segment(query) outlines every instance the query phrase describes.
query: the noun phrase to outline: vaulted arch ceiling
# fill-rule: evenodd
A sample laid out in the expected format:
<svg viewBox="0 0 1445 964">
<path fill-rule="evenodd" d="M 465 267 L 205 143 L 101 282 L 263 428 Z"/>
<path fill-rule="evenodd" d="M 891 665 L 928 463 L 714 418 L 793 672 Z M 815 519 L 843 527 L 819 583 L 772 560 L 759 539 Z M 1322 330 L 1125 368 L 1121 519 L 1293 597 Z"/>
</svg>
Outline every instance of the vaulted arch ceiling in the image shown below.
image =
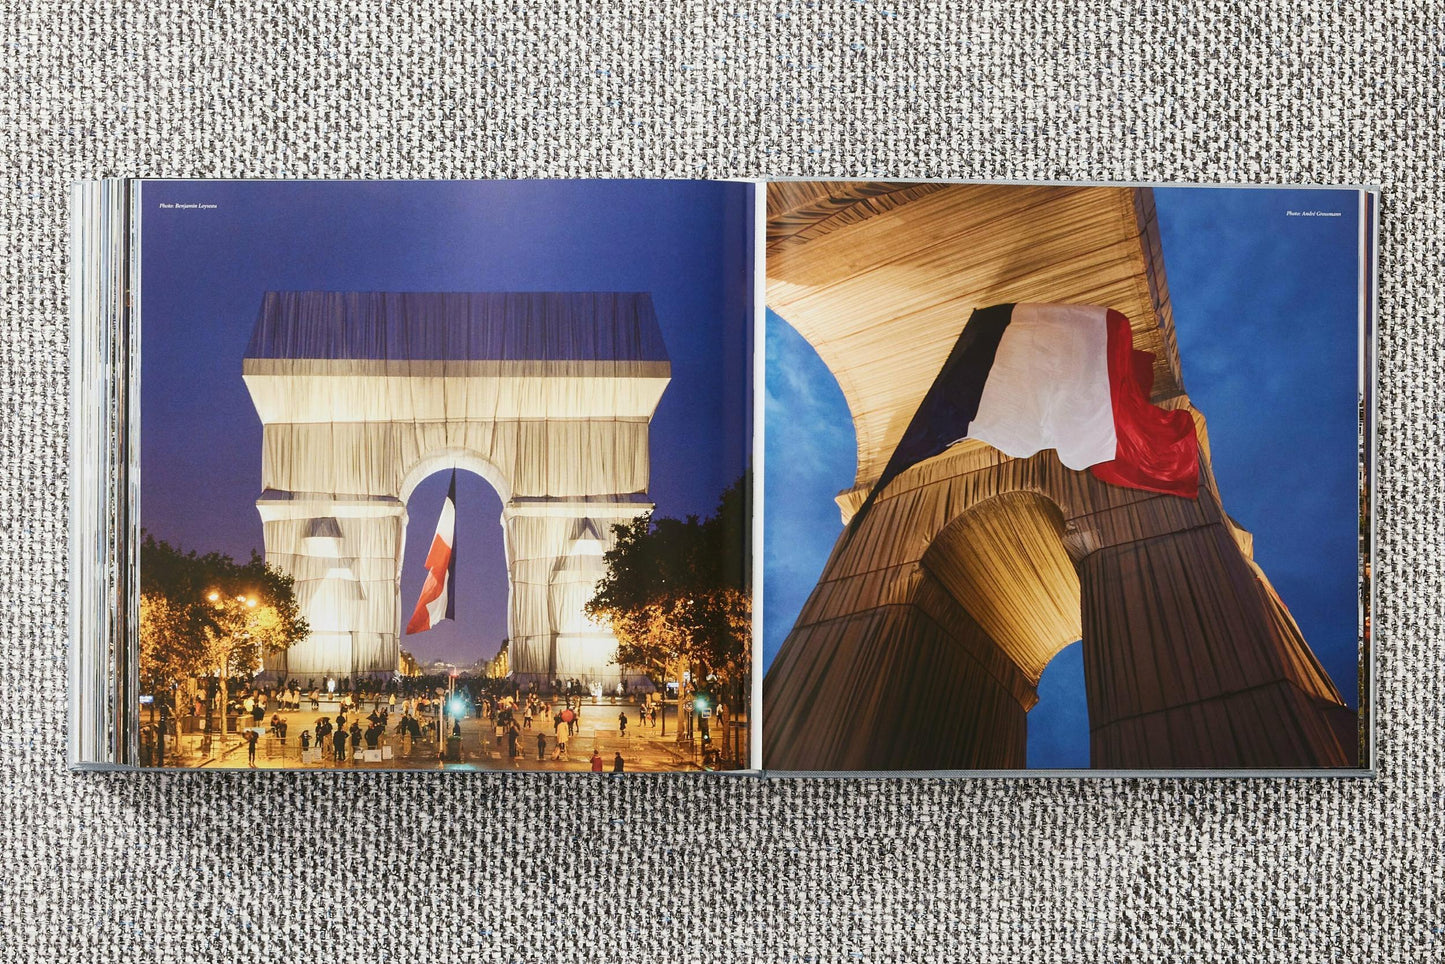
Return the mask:
<svg viewBox="0 0 1445 964">
<path fill-rule="evenodd" d="M 1154 402 L 1178 397 L 1183 391 L 1151 190 L 1103 187 L 816 181 L 770 183 L 767 264 L 767 304 L 805 337 L 836 376 L 850 407 L 859 441 L 858 484 L 875 481 L 974 308 L 1006 302 L 1065 302 L 1109 305 L 1130 317 L 1136 347 L 1155 354 Z"/>
</svg>

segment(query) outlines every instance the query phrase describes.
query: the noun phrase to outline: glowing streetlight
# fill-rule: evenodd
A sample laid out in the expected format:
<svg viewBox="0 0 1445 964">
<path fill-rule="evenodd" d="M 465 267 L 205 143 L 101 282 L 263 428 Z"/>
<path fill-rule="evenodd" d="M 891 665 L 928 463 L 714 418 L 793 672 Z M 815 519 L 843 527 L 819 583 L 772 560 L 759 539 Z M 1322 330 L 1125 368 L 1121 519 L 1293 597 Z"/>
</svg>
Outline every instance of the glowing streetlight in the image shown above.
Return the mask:
<svg viewBox="0 0 1445 964">
<path fill-rule="evenodd" d="M 231 653 L 229 649 L 223 653 L 219 670 L 220 698 L 221 706 L 220 719 L 220 733 L 224 737 L 227 731 L 227 708 L 229 693 L 227 665 L 230 661 Z M 258 603 L 255 597 L 238 594 L 235 598 L 236 602 L 242 604 L 248 609 L 254 609 Z M 206 599 L 219 609 L 224 608 L 220 593 L 214 589 L 208 592 Z M 238 636 L 233 636 L 230 643 L 234 644 Z M 264 665 L 255 672 L 259 673 L 264 667 Z"/>
</svg>

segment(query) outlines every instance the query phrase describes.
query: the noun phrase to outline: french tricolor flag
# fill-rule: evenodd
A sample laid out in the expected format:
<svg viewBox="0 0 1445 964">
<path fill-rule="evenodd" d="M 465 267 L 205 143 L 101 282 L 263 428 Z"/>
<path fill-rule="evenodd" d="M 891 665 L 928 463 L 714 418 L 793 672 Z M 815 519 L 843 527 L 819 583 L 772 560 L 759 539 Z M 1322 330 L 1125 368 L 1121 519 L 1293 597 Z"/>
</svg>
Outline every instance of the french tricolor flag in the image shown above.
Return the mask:
<svg viewBox="0 0 1445 964">
<path fill-rule="evenodd" d="M 405 630 L 409 635 L 430 629 L 442 620 L 454 618 L 454 602 L 452 591 L 455 573 L 455 554 L 453 550 L 455 523 L 455 469 L 453 471 L 447 497 L 443 505 L 434 537 L 425 562 L 427 575 L 414 612 Z"/>
<path fill-rule="evenodd" d="M 1089 471 L 1106 483 L 1194 499 L 1198 494 L 1199 454 L 1191 413 L 1152 406 L 1153 354 L 1134 350 L 1129 320 L 1118 311 L 1098 306 L 1023 303 L 999 305 L 974 311 L 940 373 L 923 400 L 873 490 L 875 494 L 905 469 L 967 438 L 982 440 L 1012 457 L 1022 458 L 1052 448 L 1066 467 Z"/>
</svg>

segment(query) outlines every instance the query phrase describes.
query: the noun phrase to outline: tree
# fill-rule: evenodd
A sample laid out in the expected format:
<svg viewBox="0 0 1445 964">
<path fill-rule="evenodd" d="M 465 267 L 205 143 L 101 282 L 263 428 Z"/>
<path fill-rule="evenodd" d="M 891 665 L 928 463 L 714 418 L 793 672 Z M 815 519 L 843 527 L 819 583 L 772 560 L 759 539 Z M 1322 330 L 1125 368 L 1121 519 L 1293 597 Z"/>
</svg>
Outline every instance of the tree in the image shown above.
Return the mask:
<svg viewBox="0 0 1445 964">
<path fill-rule="evenodd" d="M 701 526 L 701 558 L 694 568 L 703 591 L 695 594 L 688 616 L 695 658 L 709 671 L 704 676 L 715 678 L 722 687 L 750 677 L 752 622 L 751 569 L 748 548 L 751 529 L 750 496 L 750 475 L 746 474 L 722 494 L 716 514 Z"/>
<path fill-rule="evenodd" d="M 142 691 L 160 696 L 169 692 L 179 681 L 196 675 L 196 668 L 201 662 L 205 629 L 192 623 L 192 614 L 187 608 L 175 605 L 163 593 L 142 593 L 140 601 L 140 647 L 139 680 Z"/>
<path fill-rule="evenodd" d="M 689 571 L 688 547 L 695 539 L 696 517 L 686 522 L 665 518 L 655 520 L 648 513 L 627 524 L 614 525 L 615 546 L 603 556 L 607 571 L 585 608 L 588 617 L 608 623 L 620 646 L 614 662 L 639 669 L 657 685 L 680 676 L 679 662 L 688 649 L 686 609 L 690 592 L 696 582 Z"/>
<path fill-rule="evenodd" d="M 646 515 L 612 528 L 616 545 L 603 556 L 607 571 L 585 607 L 589 617 L 607 623 L 620 643 L 614 662 L 641 670 L 656 685 L 677 680 L 679 705 L 684 695 L 684 675 L 690 673 L 695 684 L 711 685 L 720 693 L 745 692 L 751 669 L 751 597 L 748 555 L 750 476 L 745 474 L 722 495 L 715 515 L 704 522 L 693 515 L 684 520 Z"/>
<path fill-rule="evenodd" d="M 285 649 L 309 635 L 309 628 L 299 612 L 292 577 L 269 565 L 255 552 L 243 565 L 218 552 L 200 556 L 193 551 L 186 553 L 147 534 L 141 545 L 140 590 L 140 683 L 157 696 L 167 693 L 184 679 L 216 672 L 249 678 L 260 669 L 265 656 Z"/>
</svg>

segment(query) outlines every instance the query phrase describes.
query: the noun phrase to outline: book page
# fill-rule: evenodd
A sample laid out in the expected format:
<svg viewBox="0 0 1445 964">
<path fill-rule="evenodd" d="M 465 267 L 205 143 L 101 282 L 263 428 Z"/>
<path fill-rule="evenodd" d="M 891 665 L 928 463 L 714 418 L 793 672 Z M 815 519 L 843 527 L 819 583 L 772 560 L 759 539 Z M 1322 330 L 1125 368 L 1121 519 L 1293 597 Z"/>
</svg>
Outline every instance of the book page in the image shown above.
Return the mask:
<svg viewBox="0 0 1445 964">
<path fill-rule="evenodd" d="M 1369 769 L 1368 668 L 1374 192 L 1355 189 L 1249 189 L 781 180 L 767 185 L 763 692 L 762 763 L 769 772 L 1359 773 Z"/>
<path fill-rule="evenodd" d="M 742 770 L 752 767 L 750 491 L 754 192 L 752 183 L 636 181 L 403 182 L 144 181 L 142 188 L 139 648 L 140 764 L 181 768 L 488 769 L 619 773 Z"/>
</svg>

